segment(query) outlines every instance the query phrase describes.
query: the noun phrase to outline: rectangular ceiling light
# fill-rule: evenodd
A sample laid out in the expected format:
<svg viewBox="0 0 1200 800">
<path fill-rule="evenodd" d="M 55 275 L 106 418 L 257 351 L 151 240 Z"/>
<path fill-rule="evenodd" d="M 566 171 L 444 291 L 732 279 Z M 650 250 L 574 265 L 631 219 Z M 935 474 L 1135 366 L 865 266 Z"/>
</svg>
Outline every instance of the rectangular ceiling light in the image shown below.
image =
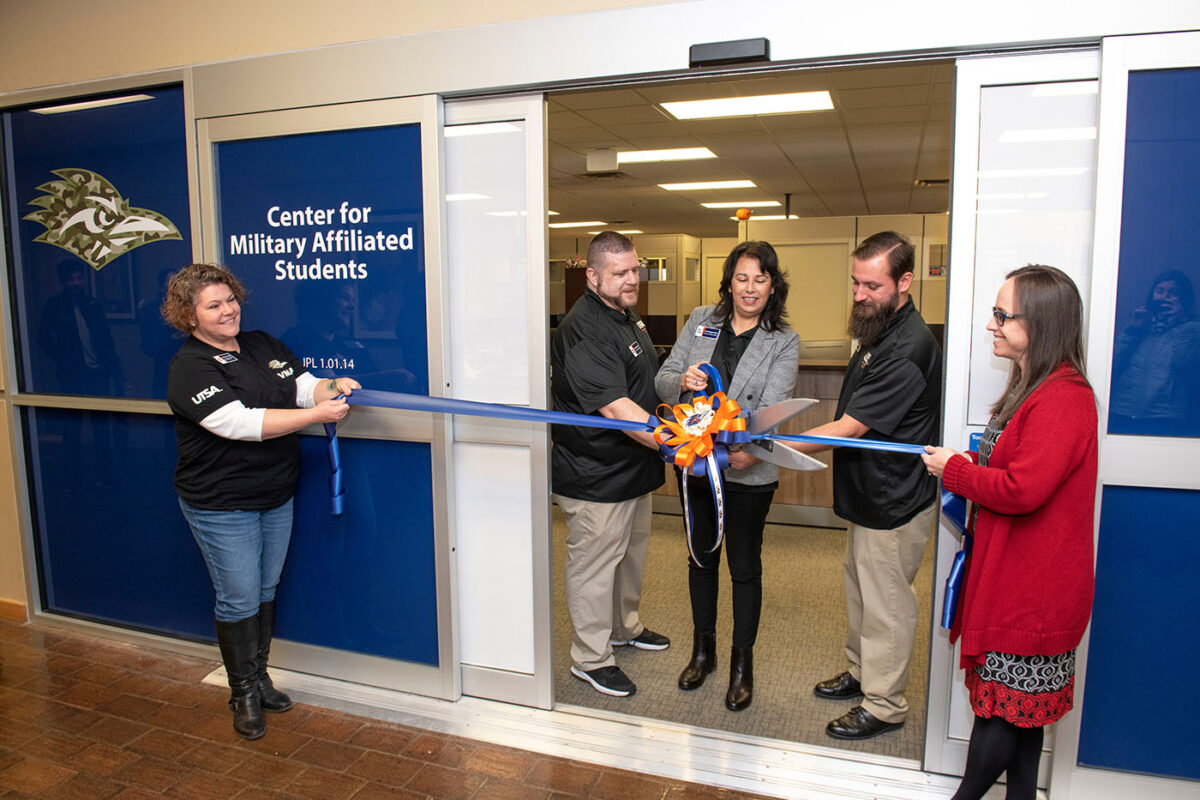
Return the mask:
<svg viewBox="0 0 1200 800">
<path fill-rule="evenodd" d="M 50 115 L 105 107 L 154 99 L 152 95 L 142 94 L 106 98 L 32 109 L 33 114 Z"/>
<path fill-rule="evenodd" d="M 641 234 L 645 233 L 641 230 L 635 229 L 630 229 L 626 230 L 619 230 L 615 232 L 623 235 L 632 235 Z M 588 231 L 588 235 L 598 235 L 603 231 L 597 230 L 593 231 Z"/>
<path fill-rule="evenodd" d="M 733 208 L 739 208 L 778 207 L 782 203 L 772 200 L 754 201 L 732 202 L 723 201 L 719 202 L 701 203 L 703 207 L 712 209 Z"/>
<path fill-rule="evenodd" d="M 688 191 L 718 189 L 729 189 L 756 188 L 756 184 L 749 180 L 729 180 L 725 181 L 712 181 L 702 182 L 658 184 L 659 188 L 669 191 Z"/>
<path fill-rule="evenodd" d="M 594 227 L 602 228 L 608 224 L 603 221 L 591 220 L 593 221 L 554 223 L 550 223 L 547 227 L 556 229 L 561 228 Z"/>
<path fill-rule="evenodd" d="M 617 155 L 618 163 L 641 163 L 705 159 L 716 158 L 715 154 L 707 147 L 691 147 L 684 148 L 649 150 L 618 151 Z"/>
<path fill-rule="evenodd" d="M 787 219 L 800 219 L 797 215 L 793 214 L 789 215 L 774 215 L 756 216 L 752 217 L 750 221 L 781 221 Z M 738 221 L 738 219 L 735 215 L 734 217 L 729 217 L 730 220 Z"/>
<path fill-rule="evenodd" d="M 696 119 L 797 113 L 830 110 L 834 108 L 829 91 L 790 93 L 661 103 L 662 107 L 676 119 Z"/>
</svg>

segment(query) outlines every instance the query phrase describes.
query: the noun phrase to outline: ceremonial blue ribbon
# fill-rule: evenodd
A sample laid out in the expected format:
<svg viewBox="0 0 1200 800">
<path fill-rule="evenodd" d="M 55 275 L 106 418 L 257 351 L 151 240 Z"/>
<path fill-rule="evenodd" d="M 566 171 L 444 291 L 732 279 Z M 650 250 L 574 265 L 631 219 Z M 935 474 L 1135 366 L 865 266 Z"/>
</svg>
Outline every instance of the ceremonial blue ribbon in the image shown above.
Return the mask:
<svg viewBox="0 0 1200 800">
<path fill-rule="evenodd" d="M 818 444 L 835 447 L 846 447 L 921 455 L 926 451 L 924 445 L 865 439 L 850 437 L 781 434 L 763 433 L 754 438 L 781 441 L 788 441 Z"/>
<path fill-rule="evenodd" d="M 714 544 L 708 552 L 714 552 L 723 544 L 724 532 L 724 492 L 723 471 L 729 467 L 728 447 L 736 443 L 747 443 L 751 440 L 747 432 L 722 431 L 715 437 L 713 450 L 704 459 L 693 462 L 692 470 L 697 477 L 708 477 L 713 498 L 717 528 Z M 689 470 L 685 467 L 681 473 L 681 491 L 685 522 L 685 537 L 690 556 L 697 566 L 703 566 L 696 555 L 693 543 L 693 519 L 687 487 Z M 699 368 L 708 375 L 713 384 L 714 393 L 724 393 L 722 380 L 718 371 L 710 363 L 701 363 Z M 674 461 L 676 448 L 660 445 L 660 453 L 667 463 Z M 693 396 L 706 394 L 693 392 Z"/>
<path fill-rule="evenodd" d="M 970 553 L 972 545 L 972 535 L 964 531 L 962 547 L 955 555 L 949 574 L 946 580 L 942 611 L 941 622 L 942 628 L 951 629 L 954 623 L 960 601 L 963 582 L 965 578 L 966 561 Z"/>
<path fill-rule="evenodd" d="M 951 568 L 946 580 L 941 619 L 942 628 L 952 629 L 960 600 L 963 582 L 965 578 L 966 561 L 971 551 L 972 537 L 967 529 L 966 512 L 966 503 L 963 497 L 943 488 L 941 500 L 943 518 L 962 534 L 962 547 L 955 555 Z"/>
<path fill-rule="evenodd" d="M 348 404 L 434 413 L 443 413 L 629 431 L 652 432 L 659 423 L 653 416 L 644 422 L 608 418 L 596 415 L 581 414 L 474 401 L 363 389 L 358 389 L 346 397 Z M 695 461 L 696 476 L 708 476 L 714 491 L 714 500 L 720 492 L 720 473 L 728 467 L 728 447 L 734 444 L 759 439 L 816 443 L 825 445 L 917 454 L 925 452 L 922 445 L 843 437 L 792 435 L 766 433 L 753 436 L 744 433 L 722 432 L 716 436 L 713 458 Z M 336 435 L 336 425 L 329 423 L 325 425 L 331 469 L 330 477 L 331 505 L 333 516 L 341 514 L 345 505 L 340 456 Z M 715 368 L 708 364 L 701 366 L 714 381 L 717 391 L 722 391 L 720 378 Z M 718 530 L 717 546 L 721 541 L 721 530 Z"/>
<path fill-rule="evenodd" d="M 331 503 L 331 516 L 338 516 L 343 513 L 345 496 L 343 484 L 343 472 L 338 441 L 336 433 L 336 422 L 324 423 L 327 440 L 327 446 L 330 468 L 329 484 Z"/>
<path fill-rule="evenodd" d="M 652 430 L 658 422 L 652 418 L 645 422 L 614 419 L 597 416 L 473 401 L 362 389 L 358 389 L 346 398 L 351 405 L 373 406 L 406 410 L 456 414 L 620 430 L 643 431 Z"/>
</svg>

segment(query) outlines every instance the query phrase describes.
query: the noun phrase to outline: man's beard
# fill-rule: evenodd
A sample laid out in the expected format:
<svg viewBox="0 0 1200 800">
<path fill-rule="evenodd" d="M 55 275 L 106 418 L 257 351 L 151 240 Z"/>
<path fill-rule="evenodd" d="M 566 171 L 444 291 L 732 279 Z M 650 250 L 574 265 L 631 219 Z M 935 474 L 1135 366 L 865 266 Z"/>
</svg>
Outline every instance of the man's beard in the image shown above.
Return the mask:
<svg viewBox="0 0 1200 800">
<path fill-rule="evenodd" d="M 864 349 L 869 348 L 876 344 L 883 336 L 894 317 L 899 305 L 899 295 L 897 292 L 887 303 L 877 306 L 867 306 L 861 303 L 854 303 L 848 329 L 849 334 L 860 342 L 860 347 Z"/>
</svg>

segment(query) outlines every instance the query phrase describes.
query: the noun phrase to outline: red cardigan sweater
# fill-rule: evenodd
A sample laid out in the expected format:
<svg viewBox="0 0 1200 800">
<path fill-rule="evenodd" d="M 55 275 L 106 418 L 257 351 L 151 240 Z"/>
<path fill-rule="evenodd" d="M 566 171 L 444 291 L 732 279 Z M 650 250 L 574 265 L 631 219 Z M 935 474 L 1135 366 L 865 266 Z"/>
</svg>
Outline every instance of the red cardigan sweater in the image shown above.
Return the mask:
<svg viewBox="0 0 1200 800">
<path fill-rule="evenodd" d="M 1037 388 L 1016 411 L 996 443 L 986 467 L 977 466 L 977 457 L 951 457 L 944 467 L 943 486 L 975 502 L 978 507 L 972 551 L 968 559 L 965 584 L 951 642 L 962 636 L 961 665 L 965 670 L 982 662 L 986 650 L 1025 655 L 1062 653 L 1077 647 L 1090 617 L 1094 586 L 1093 536 L 1097 465 L 1097 410 L 1092 392 L 1074 370 L 1063 364 Z"/>
</svg>

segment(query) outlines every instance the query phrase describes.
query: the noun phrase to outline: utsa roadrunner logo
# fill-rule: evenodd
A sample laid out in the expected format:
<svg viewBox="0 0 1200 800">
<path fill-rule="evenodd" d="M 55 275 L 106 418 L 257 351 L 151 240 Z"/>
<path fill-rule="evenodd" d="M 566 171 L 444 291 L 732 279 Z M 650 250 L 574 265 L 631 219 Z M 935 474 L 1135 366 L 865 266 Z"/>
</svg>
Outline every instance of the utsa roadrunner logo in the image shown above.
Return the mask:
<svg viewBox="0 0 1200 800">
<path fill-rule="evenodd" d="M 41 224 L 48 229 L 34 241 L 55 245 L 77 256 L 98 270 L 116 258 L 142 245 L 161 240 L 182 239 L 177 227 L 164 215 L 148 209 L 133 207 L 106 178 L 90 170 L 70 168 L 52 171 L 61 179 L 42 184 L 38 189 L 42 194 L 28 203 L 42 208 L 23 217 Z"/>
</svg>

